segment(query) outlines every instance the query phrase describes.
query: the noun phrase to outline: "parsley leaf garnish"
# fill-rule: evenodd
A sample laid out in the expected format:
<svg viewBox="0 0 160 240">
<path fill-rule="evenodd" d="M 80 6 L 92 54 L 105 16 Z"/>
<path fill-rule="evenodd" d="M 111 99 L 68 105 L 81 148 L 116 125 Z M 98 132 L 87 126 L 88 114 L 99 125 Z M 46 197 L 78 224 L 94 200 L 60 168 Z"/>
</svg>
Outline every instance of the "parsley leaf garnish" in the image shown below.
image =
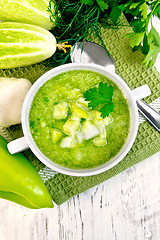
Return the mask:
<svg viewBox="0 0 160 240">
<path fill-rule="evenodd" d="M 107 83 L 104 83 L 100 82 L 98 86 L 98 88 L 92 88 L 84 93 L 83 95 L 86 101 L 89 101 L 88 106 L 94 109 L 98 106 L 100 105 L 101 106 L 100 110 L 102 119 L 103 118 L 108 117 L 110 112 L 113 112 L 114 108 L 114 105 L 112 101 L 113 93 L 113 88 L 110 84 L 108 87 Z"/>
</svg>

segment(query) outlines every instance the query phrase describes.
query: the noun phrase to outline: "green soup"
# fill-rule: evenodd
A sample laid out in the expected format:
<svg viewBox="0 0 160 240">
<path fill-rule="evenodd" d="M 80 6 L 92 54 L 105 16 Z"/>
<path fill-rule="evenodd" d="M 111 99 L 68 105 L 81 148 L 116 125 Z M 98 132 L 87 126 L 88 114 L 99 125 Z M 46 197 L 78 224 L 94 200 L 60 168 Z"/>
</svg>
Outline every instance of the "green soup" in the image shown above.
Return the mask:
<svg viewBox="0 0 160 240">
<path fill-rule="evenodd" d="M 79 169 L 96 167 L 107 162 L 117 154 L 124 144 L 128 135 L 130 122 L 130 113 L 128 104 L 122 92 L 116 84 L 105 76 L 90 70 L 73 70 L 57 75 L 46 82 L 37 92 L 33 100 L 30 111 L 29 118 L 30 130 L 33 138 L 36 144 L 43 154 L 55 163 L 65 167 Z M 88 107 L 88 103 L 83 99 L 83 93 L 90 89 L 90 88 L 98 86 L 99 82 L 106 82 L 108 84 L 113 86 L 113 95 L 114 111 L 108 115 L 110 116 L 104 119 L 99 115 L 101 115 L 98 110 L 94 110 Z"/>
</svg>

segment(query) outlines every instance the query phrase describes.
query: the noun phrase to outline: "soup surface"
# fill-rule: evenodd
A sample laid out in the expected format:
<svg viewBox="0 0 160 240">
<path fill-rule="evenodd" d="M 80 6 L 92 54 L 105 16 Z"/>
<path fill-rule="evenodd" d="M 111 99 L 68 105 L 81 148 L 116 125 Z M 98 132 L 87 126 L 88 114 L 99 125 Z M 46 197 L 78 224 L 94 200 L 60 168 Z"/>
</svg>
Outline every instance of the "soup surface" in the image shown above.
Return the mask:
<svg viewBox="0 0 160 240">
<path fill-rule="evenodd" d="M 122 92 L 116 84 L 105 76 L 93 71 L 87 70 L 73 70 L 57 75 L 46 82 L 37 92 L 33 100 L 30 111 L 29 118 L 30 130 L 35 143 L 44 155 L 54 162 L 62 166 L 69 168 L 77 168 L 81 169 L 86 168 L 92 168 L 105 163 L 115 156 L 120 150 L 124 144 L 128 135 L 130 120 L 130 113 L 128 104 Z M 97 87 L 100 82 L 107 82 L 107 84 L 113 86 L 113 102 L 115 106 L 113 111 L 104 120 L 101 116 L 101 113 L 88 107 L 88 104 L 83 97 L 83 93 L 93 87 Z"/>
</svg>

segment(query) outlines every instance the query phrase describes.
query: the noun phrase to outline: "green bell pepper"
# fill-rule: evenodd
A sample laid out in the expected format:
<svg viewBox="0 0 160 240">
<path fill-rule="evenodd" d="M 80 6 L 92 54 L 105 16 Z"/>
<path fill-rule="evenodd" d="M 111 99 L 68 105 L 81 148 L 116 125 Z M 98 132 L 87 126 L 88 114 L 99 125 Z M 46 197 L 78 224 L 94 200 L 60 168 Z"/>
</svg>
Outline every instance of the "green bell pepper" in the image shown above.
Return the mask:
<svg viewBox="0 0 160 240">
<path fill-rule="evenodd" d="M 0 197 L 14 202 L 26 207 L 34 209 L 45 208 L 52 208 L 53 206 L 52 199 L 45 185 L 40 176 L 36 170 L 30 162 L 20 153 L 12 155 L 8 152 L 7 145 L 7 141 L 0 135 Z"/>
</svg>

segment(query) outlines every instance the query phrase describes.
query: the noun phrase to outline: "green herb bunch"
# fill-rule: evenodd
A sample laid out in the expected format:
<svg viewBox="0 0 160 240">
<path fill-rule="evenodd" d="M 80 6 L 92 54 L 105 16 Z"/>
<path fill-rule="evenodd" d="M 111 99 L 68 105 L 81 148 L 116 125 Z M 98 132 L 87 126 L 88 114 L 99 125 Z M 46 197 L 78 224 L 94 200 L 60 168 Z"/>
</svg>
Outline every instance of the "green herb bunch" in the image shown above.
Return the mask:
<svg viewBox="0 0 160 240">
<path fill-rule="evenodd" d="M 48 10 L 51 14 L 51 21 L 55 18 L 56 27 L 52 30 L 53 34 L 57 37 L 58 42 L 63 42 L 67 41 L 73 45 L 79 41 L 89 41 L 92 34 L 96 37 L 98 37 L 102 45 L 106 48 L 101 37 L 100 28 L 103 25 L 108 28 L 119 28 L 119 18 L 123 12 L 124 13 L 133 29 L 132 33 L 126 35 L 125 37 L 130 38 L 130 45 L 134 51 L 141 47 L 143 52 L 146 56 L 143 62 L 145 66 L 152 66 L 155 62 L 159 52 L 160 52 L 160 37 L 158 33 L 155 29 L 152 24 L 152 19 L 156 14 L 160 19 L 160 0 L 147 1 L 145 0 L 137 0 L 135 1 L 131 0 L 127 1 L 123 0 L 74 0 L 76 1 L 68 0 L 60 0 L 56 2 L 56 10 L 54 15 L 52 11 L 51 4 L 55 0 L 50 0 L 50 4 Z M 50 62 L 58 65 L 63 64 L 69 60 L 69 50 L 67 54 L 57 51 L 49 61 Z M 151 27 L 149 31 L 149 26 Z"/>
<path fill-rule="evenodd" d="M 158 55 L 160 51 L 160 37 L 158 33 L 154 27 L 153 26 L 152 20 L 153 16 L 157 15 L 160 19 L 160 1 L 147 1 L 143 0 L 139 1 L 134 1 L 130 0 L 123 4 L 118 7 L 125 13 L 133 14 L 132 15 L 132 19 L 130 23 L 130 24 L 133 28 L 134 32 L 126 35 L 126 37 L 130 38 L 130 46 L 134 49 L 132 50 L 137 50 L 138 48 L 142 48 L 142 51 L 146 56 L 143 62 L 145 66 L 150 66 L 154 65 L 155 62 Z"/>
</svg>

